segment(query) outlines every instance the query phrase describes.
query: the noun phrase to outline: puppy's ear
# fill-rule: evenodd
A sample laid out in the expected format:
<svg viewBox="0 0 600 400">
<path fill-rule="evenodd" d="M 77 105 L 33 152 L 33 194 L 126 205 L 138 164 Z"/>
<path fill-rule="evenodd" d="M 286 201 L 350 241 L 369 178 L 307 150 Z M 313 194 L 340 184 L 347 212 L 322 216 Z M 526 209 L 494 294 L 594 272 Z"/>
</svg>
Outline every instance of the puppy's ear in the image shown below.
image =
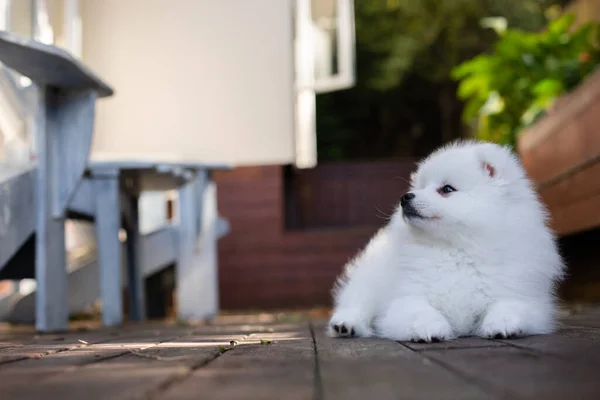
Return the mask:
<svg viewBox="0 0 600 400">
<path fill-rule="evenodd" d="M 487 162 L 483 162 L 482 165 L 484 171 L 488 177 L 493 178 L 496 176 L 496 169 L 494 166 Z"/>
</svg>

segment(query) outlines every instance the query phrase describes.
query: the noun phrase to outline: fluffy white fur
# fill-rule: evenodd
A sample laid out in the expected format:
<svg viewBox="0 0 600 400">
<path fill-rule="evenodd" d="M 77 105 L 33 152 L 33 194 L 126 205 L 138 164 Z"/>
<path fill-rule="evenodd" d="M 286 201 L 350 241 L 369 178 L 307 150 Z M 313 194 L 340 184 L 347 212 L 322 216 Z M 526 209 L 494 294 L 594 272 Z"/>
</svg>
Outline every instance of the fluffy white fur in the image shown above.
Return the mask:
<svg viewBox="0 0 600 400">
<path fill-rule="evenodd" d="M 412 179 L 410 192 L 416 196 L 410 201 L 411 214 L 399 206 L 388 224 L 377 233 L 362 252 L 347 265 L 334 290 L 334 311 L 328 327 L 329 335 L 335 337 L 365 337 L 373 335 L 401 341 L 426 341 L 448 340 L 462 336 L 499 337 L 505 338 L 526 335 L 550 333 L 555 327 L 555 285 L 563 276 L 563 262 L 558 252 L 554 235 L 547 227 L 547 214 L 516 156 L 507 148 L 489 143 L 459 142 L 438 150 L 421 162 Z M 457 190 L 446 194 L 439 190 L 448 184 Z"/>
</svg>

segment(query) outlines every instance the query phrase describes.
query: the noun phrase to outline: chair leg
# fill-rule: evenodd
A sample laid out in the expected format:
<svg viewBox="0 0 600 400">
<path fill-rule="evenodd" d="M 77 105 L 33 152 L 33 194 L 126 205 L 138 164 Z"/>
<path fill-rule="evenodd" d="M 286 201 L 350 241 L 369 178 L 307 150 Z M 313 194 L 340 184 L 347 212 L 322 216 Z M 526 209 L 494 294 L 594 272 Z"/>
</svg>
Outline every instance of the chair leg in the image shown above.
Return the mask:
<svg viewBox="0 0 600 400">
<path fill-rule="evenodd" d="M 119 178 L 118 174 L 103 176 L 95 176 L 94 181 L 94 190 L 96 201 L 96 216 L 95 223 L 97 236 L 98 261 L 100 280 L 100 291 L 102 302 L 103 320 L 104 326 L 116 326 L 122 324 L 123 320 L 122 283 L 122 265 L 121 244 L 119 238 L 119 231 L 121 227 L 121 215 L 119 183 Z"/>
</svg>

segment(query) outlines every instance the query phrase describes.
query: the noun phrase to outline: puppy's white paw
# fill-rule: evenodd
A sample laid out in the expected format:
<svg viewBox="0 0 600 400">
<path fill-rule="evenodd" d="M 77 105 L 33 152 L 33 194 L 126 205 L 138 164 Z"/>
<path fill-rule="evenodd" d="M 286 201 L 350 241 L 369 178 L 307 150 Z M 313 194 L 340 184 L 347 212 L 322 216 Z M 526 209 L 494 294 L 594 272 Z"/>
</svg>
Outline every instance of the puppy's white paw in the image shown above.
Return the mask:
<svg viewBox="0 0 600 400">
<path fill-rule="evenodd" d="M 398 316 L 394 317 L 390 316 L 382 320 L 378 327 L 382 336 L 386 338 L 401 341 L 411 341 L 424 343 L 439 342 L 455 338 L 452 328 L 446 319 L 438 313 L 429 312 L 423 314 Z"/>
<path fill-rule="evenodd" d="M 424 301 L 416 300 L 404 300 L 400 299 L 393 302 L 384 315 L 378 322 L 377 327 L 378 333 L 383 337 L 394 340 L 400 341 L 431 342 L 437 342 L 454 339 L 456 336 L 450 324 L 440 313 Z"/>
<path fill-rule="evenodd" d="M 481 326 L 478 331 L 477 335 L 483 338 L 494 339 L 504 339 L 515 338 L 523 336 L 523 332 L 519 327 L 520 323 L 519 318 L 513 315 L 502 315 L 494 313 L 485 316 Z"/>
<path fill-rule="evenodd" d="M 530 334 L 539 333 L 546 333 L 552 331 L 552 321 L 546 315 L 544 308 L 538 308 L 515 302 L 497 302 L 488 309 L 482 320 L 481 324 L 475 333 L 482 338 L 499 339 L 516 338 Z"/>
<path fill-rule="evenodd" d="M 328 337 L 368 337 L 372 335 L 372 331 L 369 320 L 362 313 L 357 310 L 343 310 L 339 311 L 336 311 L 330 320 L 327 330 Z"/>
</svg>

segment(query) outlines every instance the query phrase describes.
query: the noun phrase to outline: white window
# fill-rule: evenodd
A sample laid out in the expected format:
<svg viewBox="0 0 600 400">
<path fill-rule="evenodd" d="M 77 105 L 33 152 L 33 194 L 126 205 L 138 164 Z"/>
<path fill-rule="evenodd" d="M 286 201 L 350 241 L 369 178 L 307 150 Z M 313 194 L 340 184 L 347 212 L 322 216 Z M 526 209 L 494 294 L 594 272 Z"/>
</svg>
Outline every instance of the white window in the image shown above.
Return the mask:
<svg viewBox="0 0 600 400">
<path fill-rule="evenodd" d="M 0 29 L 48 44 L 54 44 L 71 52 L 77 58 L 81 52 L 81 25 L 79 15 L 79 0 L 0 0 Z M 32 83 L 30 79 L 0 65 L 0 161 L 9 164 L 28 164 L 35 160 L 35 113 L 39 105 L 38 90 Z"/>
<path fill-rule="evenodd" d="M 317 161 L 316 138 L 316 111 L 315 96 L 319 93 L 325 93 L 352 87 L 355 82 L 355 47 L 354 4 L 353 0 L 296 0 L 295 60 L 296 65 L 296 168 L 310 168 L 315 166 Z"/>
<path fill-rule="evenodd" d="M 62 48 L 68 51 L 78 59 L 81 55 L 82 29 L 80 11 L 80 0 L 33 0 L 34 14 L 34 36 L 36 40 L 48 44 L 52 44 Z"/>
<path fill-rule="evenodd" d="M 3 168 L 27 165 L 31 164 L 32 144 L 31 129 L 32 120 L 25 91 L 21 81 L 27 82 L 28 80 L 0 64 L 0 163 Z M 0 30 L 14 32 L 31 38 L 32 26 L 31 1 L 0 0 Z"/>
</svg>

